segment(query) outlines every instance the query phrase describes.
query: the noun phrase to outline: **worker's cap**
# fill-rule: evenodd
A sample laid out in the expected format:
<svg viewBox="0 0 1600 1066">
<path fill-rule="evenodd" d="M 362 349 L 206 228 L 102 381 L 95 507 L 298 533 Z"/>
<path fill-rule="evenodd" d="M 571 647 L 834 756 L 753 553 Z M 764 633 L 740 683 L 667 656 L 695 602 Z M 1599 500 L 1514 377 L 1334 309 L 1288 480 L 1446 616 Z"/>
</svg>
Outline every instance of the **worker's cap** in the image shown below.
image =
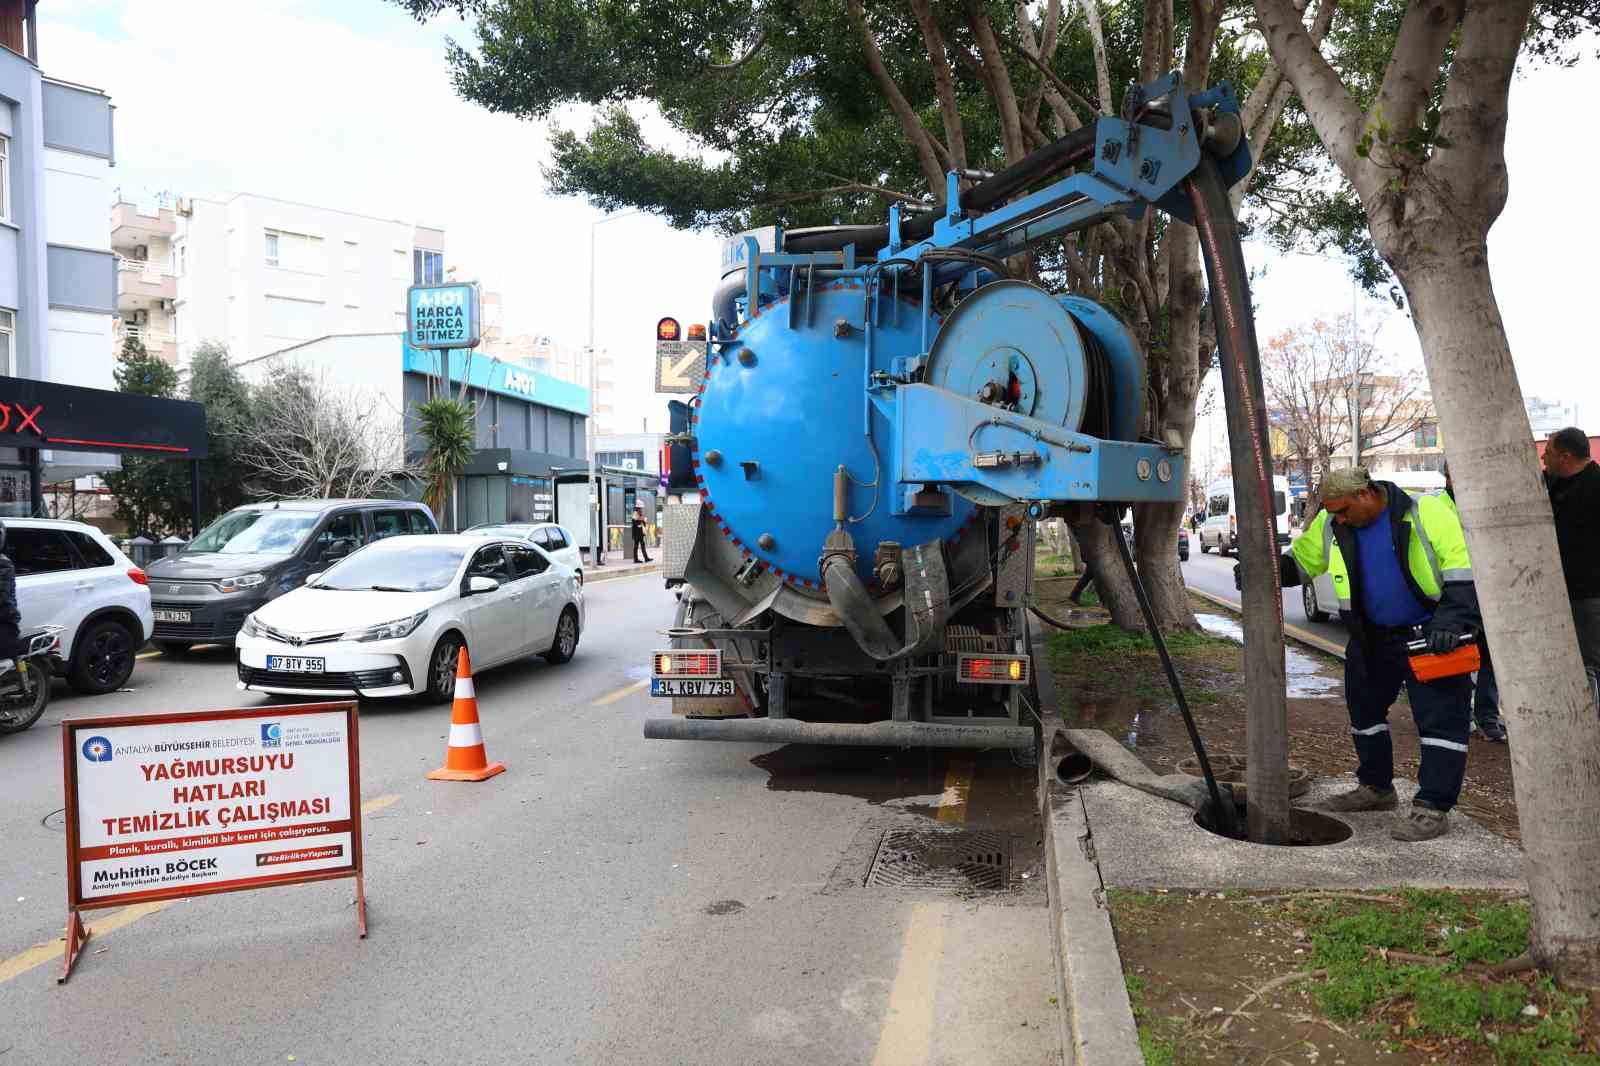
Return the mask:
<svg viewBox="0 0 1600 1066">
<path fill-rule="evenodd" d="M 1321 487 L 1321 498 L 1330 499 L 1352 495 L 1371 484 L 1369 472 L 1365 467 L 1356 466 L 1332 470 L 1324 477 Z"/>
</svg>

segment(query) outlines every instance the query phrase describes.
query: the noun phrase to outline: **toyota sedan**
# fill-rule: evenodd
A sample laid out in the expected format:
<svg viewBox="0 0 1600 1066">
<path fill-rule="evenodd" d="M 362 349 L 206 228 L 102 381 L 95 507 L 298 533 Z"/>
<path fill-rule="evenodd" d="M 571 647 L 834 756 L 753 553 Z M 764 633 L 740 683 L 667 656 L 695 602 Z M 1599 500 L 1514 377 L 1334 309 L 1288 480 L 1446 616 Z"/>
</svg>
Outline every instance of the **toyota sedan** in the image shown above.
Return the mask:
<svg viewBox="0 0 1600 1066">
<path fill-rule="evenodd" d="M 368 545 L 248 616 L 235 641 L 240 689 L 293 696 L 353 695 L 370 698 L 417 695 L 441 702 L 452 699 L 459 649 L 467 647 L 475 673 L 536 654 L 560 664 L 574 656 L 584 621 L 582 586 L 575 572 L 527 541 L 492 539 L 474 535 L 397 536 Z"/>
</svg>

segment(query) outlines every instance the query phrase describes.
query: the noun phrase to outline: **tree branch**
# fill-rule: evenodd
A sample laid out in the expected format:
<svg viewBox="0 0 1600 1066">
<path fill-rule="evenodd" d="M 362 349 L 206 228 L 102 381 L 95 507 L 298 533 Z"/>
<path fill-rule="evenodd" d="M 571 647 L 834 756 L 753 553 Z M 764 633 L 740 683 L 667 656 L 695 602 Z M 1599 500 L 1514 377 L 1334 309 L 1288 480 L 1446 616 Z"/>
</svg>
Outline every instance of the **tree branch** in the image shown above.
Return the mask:
<svg viewBox="0 0 1600 1066">
<path fill-rule="evenodd" d="M 744 55 L 737 59 L 728 63 L 707 63 L 707 69 L 719 73 L 728 73 L 738 70 L 749 62 L 761 51 L 766 41 L 766 29 L 760 29 Z"/>
<path fill-rule="evenodd" d="M 1089 34 L 1096 75 L 1096 84 L 1099 103 L 1098 114 L 1111 115 L 1116 114 L 1112 96 L 1103 23 L 1099 12 L 1097 0 L 1079 0 L 1085 15 L 1086 27 Z"/>
<path fill-rule="evenodd" d="M 1270 58 L 1261 77 L 1241 110 L 1241 119 L 1248 143 L 1253 147 L 1249 169 L 1244 178 L 1229 191 L 1236 216 L 1252 184 L 1266 145 L 1289 99 L 1294 94 L 1294 87 Z M 1337 0 L 1319 0 L 1309 34 L 1313 45 L 1319 47 L 1330 28 L 1337 6 Z M 1296 6 L 1304 10 L 1306 0 L 1294 0 Z"/>
<path fill-rule="evenodd" d="M 1037 55 L 1028 49 L 1025 44 L 1012 44 L 1013 49 L 1043 74 L 1057 92 L 1083 109 L 1091 116 L 1098 114 L 1094 104 L 1072 88 Z M 1069 129 L 1078 129 L 1084 124 L 1069 109 L 1072 119 Z"/>
<path fill-rule="evenodd" d="M 1439 76 L 1443 54 L 1462 14 L 1464 0 L 1411 0 L 1406 9 L 1381 86 L 1368 117 L 1369 123 L 1387 125 L 1393 138 L 1403 138 L 1408 131 L 1417 126 Z"/>
<path fill-rule="evenodd" d="M 1467 11 L 1442 103 L 1439 134 L 1453 145 L 1449 148 L 1436 148 L 1424 171 L 1446 182 L 1453 195 L 1462 202 L 1478 204 L 1485 231 L 1503 209 L 1507 192 L 1504 144 L 1510 81 L 1531 9 L 1531 0 L 1504 0 L 1498 3 L 1475 3 Z"/>
<path fill-rule="evenodd" d="M 924 177 L 936 202 L 943 204 L 945 191 L 944 172 L 937 157 L 932 136 L 923 125 L 889 72 L 864 11 L 862 0 L 849 0 L 848 11 L 862 39 L 869 67 L 880 85 L 907 139 L 911 141 Z"/>
<path fill-rule="evenodd" d="M 929 56 L 934 84 L 939 101 L 951 169 L 964 170 L 968 168 L 963 126 L 958 100 L 943 36 L 931 8 L 930 0 L 912 0 L 911 7 L 922 33 Z"/>
<path fill-rule="evenodd" d="M 969 22 L 979 49 L 979 55 L 988 74 L 1000 122 L 1000 130 L 1007 166 L 1020 161 L 1026 153 L 1023 144 L 1021 119 L 1013 86 L 1002 56 L 992 23 L 982 0 L 966 0 Z"/>
<path fill-rule="evenodd" d="M 1144 0 L 1144 17 L 1141 38 L 1140 83 L 1148 83 L 1157 79 L 1167 72 L 1172 54 L 1173 16 L 1171 0 Z"/>
<path fill-rule="evenodd" d="M 1338 74 L 1321 54 L 1316 43 L 1310 37 L 1292 0 L 1255 0 L 1255 8 L 1274 63 L 1294 87 L 1321 141 L 1345 177 L 1364 192 L 1371 187 L 1370 169 L 1355 151 L 1363 134 L 1365 120 Z"/>
</svg>

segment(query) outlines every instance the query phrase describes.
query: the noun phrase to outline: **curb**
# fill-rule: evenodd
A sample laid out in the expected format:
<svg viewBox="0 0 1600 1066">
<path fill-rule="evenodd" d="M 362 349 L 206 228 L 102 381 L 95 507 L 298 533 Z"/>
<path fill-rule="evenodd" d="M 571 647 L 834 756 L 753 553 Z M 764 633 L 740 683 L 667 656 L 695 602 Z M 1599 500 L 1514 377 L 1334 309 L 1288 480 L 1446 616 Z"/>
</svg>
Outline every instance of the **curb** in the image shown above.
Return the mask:
<svg viewBox="0 0 1600 1066">
<path fill-rule="evenodd" d="M 1302 628 L 1285 622 L 1283 628 L 1286 635 L 1299 642 L 1343 660 L 1345 656 L 1345 649 L 1336 643 Z M 1186 590 L 1191 594 L 1237 613 L 1242 611 L 1241 605 L 1227 600 L 1214 594 L 1198 589 L 1186 586 Z"/>
<path fill-rule="evenodd" d="M 660 563 L 653 563 L 638 567 L 631 567 L 618 571 L 605 567 L 589 568 L 584 571 L 584 583 L 588 584 L 660 572 Z"/>
<path fill-rule="evenodd" d="M 1141 1066 L 1144 1062 L 1098 865 L 1094 856 L 1092 833 L 1079 792 L 1059 782 L 1055 741 L 1061 726 L 1044 723 L 1045 710 L 1059 718 L 1057 697 L 1041 631 L 1032 644 L 1041 714 L 1039 793 L 1046 854 L 1046 882 L 1057 983 L 1059 1037 L 1067 1066 Z"/>
</svg>

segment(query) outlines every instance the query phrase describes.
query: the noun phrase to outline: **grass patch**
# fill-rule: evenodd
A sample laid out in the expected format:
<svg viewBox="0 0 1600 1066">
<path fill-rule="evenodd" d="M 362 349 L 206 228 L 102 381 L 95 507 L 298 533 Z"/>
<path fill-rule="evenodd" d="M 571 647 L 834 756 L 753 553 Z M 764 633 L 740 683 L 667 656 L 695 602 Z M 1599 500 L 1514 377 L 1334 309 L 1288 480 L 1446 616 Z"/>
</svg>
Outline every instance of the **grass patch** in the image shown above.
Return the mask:
<svg viewBox="0 0 1600 1066">
<path fill-rule="evenodd" d="M 1327 971 L 1309 990 L 1316 1007 L 1336 1023 L 1367 1021 L 1367 1034 L 1388 1044 L 1432 1046 L 1443 1040 L 1483 1046 L 1504 1066 L 1600 1066 L 1600 1057 L 1583 1051 L 1582 1012 L 1586 1000 L 1560 991 L 1546 978 L 1497 980 L 1466 968 L 1469 964 L 1494 963 L 1521 955 L 1528 947 L 1529 910 L 1523 903 L 1475 899 L 1456 893 L 1402 890 L 1399 905 L 1342 902 L 1292 904 L 1289 911 L 1304 925 L 1313 945 L 1308 967 Z M 1430 962 L 1385 958 L 1385 950 L 1426 957 Z M 1523 1013 L 1530 1004 L 1538 1014 Z"/>
<path fill-rule="evenodd" d="M 1109 623 L 1051 632 L 1046 641 L 1052 673 L 1074 701 L 1127 697 L 1168 704 L 1172 697 L 1153 642 L 1146 634 L 1127 631 Z M 1242 647 L 1234 641 L 1204 632 L 1180 631 L 1166 636 L 1167 646 L 1185 683 L 1185 693 L 1191 705 L 1219 704 L 1225 693 L 1234 689 L 1242 664 Z"/>
</svg>

